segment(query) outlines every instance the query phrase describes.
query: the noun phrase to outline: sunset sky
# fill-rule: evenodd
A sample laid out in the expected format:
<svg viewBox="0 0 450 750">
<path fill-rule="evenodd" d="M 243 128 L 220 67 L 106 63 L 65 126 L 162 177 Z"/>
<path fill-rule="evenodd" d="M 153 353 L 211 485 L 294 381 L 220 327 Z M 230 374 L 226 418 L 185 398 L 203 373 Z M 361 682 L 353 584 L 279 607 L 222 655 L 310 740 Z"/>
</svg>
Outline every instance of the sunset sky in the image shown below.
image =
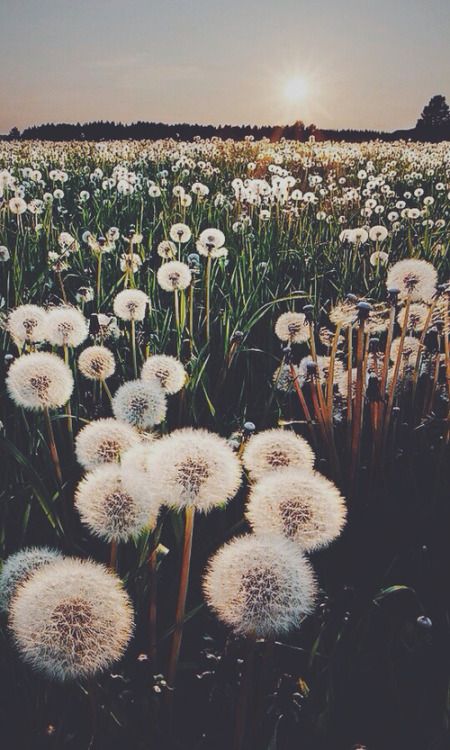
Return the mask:
<svg viewBox="0 0 450 750">
<path fill-rule="evenodd" d="M 346 127 L 391 129 L 413 126 L 424 104 L 437 92 L 450 97 L 450 0 L 323 0 L 319 3 L 303 0 L 117 0 L 0 0 L 0 134 L 11 128 L 52 121 L 76 122 L 97 119 L 111 119 L 129 122 L 137 119 L 170 122 L 284 124 L 299 118 L 322 127 Z"/>
</svg>

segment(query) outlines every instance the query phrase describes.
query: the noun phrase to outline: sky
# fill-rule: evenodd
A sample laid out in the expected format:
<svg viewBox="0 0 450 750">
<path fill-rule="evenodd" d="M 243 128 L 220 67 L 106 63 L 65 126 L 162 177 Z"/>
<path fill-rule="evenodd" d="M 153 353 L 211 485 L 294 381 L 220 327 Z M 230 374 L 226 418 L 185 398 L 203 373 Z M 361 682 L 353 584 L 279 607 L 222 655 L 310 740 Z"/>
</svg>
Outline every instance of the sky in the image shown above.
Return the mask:
<svg viewBox="0 0 450 750">
<path fill-rule="evenodd" d="M 450 100 L 450 0 L 229 0 L 0 0 L 0 133 L 42 122 L 75 122 L 101 119 L 128 122 L 139 120 L 223 124 L 286 124 L 299 119 L 320 127 L 394 129 L 414 126 L 422 109 L 433 94 L 442 93 Z"/>
</svg>

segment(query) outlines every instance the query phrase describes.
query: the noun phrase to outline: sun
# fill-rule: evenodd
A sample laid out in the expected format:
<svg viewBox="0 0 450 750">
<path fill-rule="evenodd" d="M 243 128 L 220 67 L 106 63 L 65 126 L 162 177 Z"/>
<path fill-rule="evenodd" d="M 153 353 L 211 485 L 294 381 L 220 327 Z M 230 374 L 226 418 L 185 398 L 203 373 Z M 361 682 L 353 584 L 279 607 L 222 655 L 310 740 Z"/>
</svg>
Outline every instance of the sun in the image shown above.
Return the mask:
<svg viewBox="0 0 450 750">
<path fill-rule="evenodd" d="M 284 83 L 283 92 L 285 98 L 288 102 L 295 103 L 303 101 L 307 98 L 310 88 L 308 80 L 302 76 L 296 76 L 289 79 Z"/>
</svg>

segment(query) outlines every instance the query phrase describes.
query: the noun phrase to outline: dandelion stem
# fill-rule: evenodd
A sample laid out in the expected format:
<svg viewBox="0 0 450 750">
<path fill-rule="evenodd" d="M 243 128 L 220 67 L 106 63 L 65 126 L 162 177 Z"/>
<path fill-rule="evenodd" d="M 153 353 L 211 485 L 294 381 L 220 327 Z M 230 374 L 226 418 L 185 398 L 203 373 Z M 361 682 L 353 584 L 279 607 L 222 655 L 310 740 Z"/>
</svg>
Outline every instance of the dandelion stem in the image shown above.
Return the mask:
<svg viewBox="0 0 450 750">
<path fill-rule="evenodd" d="M 116 572 L 117 570 L 118 545 L 117 541 L 113 540 L 111 543 L 110 548 L 110 560 L 109 567 L 110 567 L 112 571 Z"/>
<path fill-rule="evenodd" d="M 135 321 L 133 318 L 131 321 L 131 334 L 132 356 L 134 376 L 136 379 L 138 376 L 137 364 L 136 347 L 136 340 Z"/>
<path fill-rule="evenodd" d="M 167 677 L 169 687 L 173 689 L 175 684 L 178 663 L 181 646 L 187 594 L 188 587 L 194 523 L 195 513 L 195 508 L 192 506 L 185 509 L 185 525 L 182 557 L 180 578 L 176 611 L 175 620 L 175 626 L 170 651 Z M 167 694 L 172 698 L 173 692 Z"/>
<path fill-rule="evenodd" d="M 360 452 L 360 445 L 363 414 L 364 385 L 363 381 L 364 377 L 364 353 L 365 319 L 361 317 L 358 328 L 357 335 L 357 343 L 356 362 L 357 372 L 352 434 L 351 455 L 350 484 L 352 487 L 355 482 L 359 460 Z"/>
<path fill-rule="evenodd" d="M 44 407 L 43 411 L 45 420 L 48 438 L 48 445 L 50 452 L 51 458 L 54 465 L 55 471 L 59 485 L 62 487 L 63 483 L 63 479 L 59 457 L 54 436 L 54 433 L 48 408 Z"/>
<path fill-rule="evenodd" d="M 390 423 L 395 395 L 397 382 L 400 369 L 401 360 L 403 353 L 403 348 L 407 330 L 407 326 L 411 301 L 410 296 L 408 296 L 406 303 L 405 310 L 404 323 L 400 338 L 398 350 L 388 396 L 388 400 L 386 408 L 383 430 L 383 453 L 384 453 L 387 445 Z M 386 359 L 389 355 L 389 354 L 386 355 Z"/>
<path fill-rule="evenodd" d="M 206 335 L 207 341 L 209 344 L 210 336 L 210 288 L 211 266 L 212 261 L 211 256 L 208 256 L 207 260 L 206 269 L 205 290 L 206 300 L 205 298 L 206 312 Z"/>
</svg>

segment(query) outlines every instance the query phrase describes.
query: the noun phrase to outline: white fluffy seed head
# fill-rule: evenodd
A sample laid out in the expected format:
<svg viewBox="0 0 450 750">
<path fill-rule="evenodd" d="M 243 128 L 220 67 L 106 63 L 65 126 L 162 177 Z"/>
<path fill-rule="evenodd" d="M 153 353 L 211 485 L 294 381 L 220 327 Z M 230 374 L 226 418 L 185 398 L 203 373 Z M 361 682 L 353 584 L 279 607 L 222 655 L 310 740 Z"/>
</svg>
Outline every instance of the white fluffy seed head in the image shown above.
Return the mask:
<svg viewBox="0 0 450 750">
<path fill-rule="evenodd" d="M 276 534 L 258 535 L 252 534 L 235 539 L 223 546 L 210 560 L 204 580 L 204 592 L 207 601 L 220 620 L 241 636 L 253 634 L 259 637 L 280 636 L 299 626 L 303 618 L 313 610 L 317 590 L 317 586 L 311 566 L 299 551 L 298 545 Z"/>
<path fill-rule="evenodd" d="M 286 312 L 279 317 L 275 325 L 275 333 L 280 340 L 284 342 L 297 343 L 299 344 L 307 341 L 309 337 L 309 327 L 307 324 L 305 315 L 302 313 Z"/>
<path fill-rule="evenodd" d="M 167 406 L 164 392 L 160 385 L 154 381 L 133 380 L 121 385 L 114 395 L 112 405 L 114 416 L 119 420 L 130 424 L 140 429 L 147 429 L 161 423 L 165 419 Z"/>
<path fill-rule="evenodd" d="M 312 470 L 315 458 L 315 454 L 307 441 L 303 438 L 288 430 L 278 429 L 271 429 L 259 433 L 252 436 L 245 447 L 243 455 L 244 465 L 253 480 L 258 479 L 267 473 L 291 467 L 308 470 Z"/>
<path fill-rule="evenodd" d="M 193 506 L 199 511 L 206 512 L 215 507 L 226 503 L 234 497 L 241 483 L 241 463 L 227 441 L 215 434 L 202 429 L 185 428 L 177 430 L 150 446 L 146 460 L 146 469 L 152 477 L 152 492 L 160 499 L 161 503 L 178 508 Z"/>
<path fill-rule="evenodd" d="M 94 421 L 82 428 L 78 434 L 75 442 L 77 461 L 87 470 L 93 469 L 100 465 L 118 462 L 123 454 L 133 446 L 139 444 L 140 438 L 136 430 L 130 425 L 112 418 L 105 418 Z"/>
<path fill-rule="evenodd" d="M 420 343 L 418 339 L 412 336 L 405 336 L 403 343 L 401 357 L 401 364 L 407 364 L 414 365 L 420 348 Z M 392 342 L 390 352 L 390 357 L 391 361 L 395 362 L 397 358 L 400 347 L 401 337 L 397 337 Z"/>
<path fill-rule="evenodd" d="M 19 590 L 13 600 L 10 613 L 10 625 L 18 650 L 24 661 L 49 678 L 61 681 L 67 680 L 88 679 L 108 668 L 122 657 L 133 632 L 133 610 L 128 596 L 124 590 L 120 579 L 101 565 L 88 561 L 67 558 L 39 569 Z"/>
<path fill-rule="evenodd" d="M 152 381 L 156 380 L 167 394 L 175 394 L 183 388 L 186 382 L 187 375 L 182 363 L 173 356 L 163 355 L 155 355 L 149 357 L 145 362 L 142 368 L 141 377 L 144 381 Z"/>
<path fill-rule="evenodd" d="M 0 575 L 0 610 L 7 612 L 14 596 L 19 587 L 29 579 L 37 570 L 43 566 L 54 562 L 62 557 L 61 553 L 57 550 L 46 547 L 31 547 L 19 551 L 9 556 L 4 563 Z"/>
<path fill-rule="evenodd" d="M 87 378 L 93 380 L 105 380 L 111 376 L 115 370 L 115 359 L 113 354 L 108 348 L 98 345 L 87 347 L 82 351 L 78 359 L 78 366 L 81 373 Z"/>
<path fill-rule="evenodd" d="M 149 304 L 149 296 L 140 290 L 134 289 L 125 289 L 117 294 L 114 301 L 114 311 L 117 316 L 123 320 L 130 321 L 142 321 L 145 316 L 147 304 Z"/>
<path fill-rule="evenodd" d="M 187 264 L 177 261 L 170 261 L 165 263 L 158 269 L 157 276 L 158 285 L 165 291 L 172 292 L 185 289 L 190 285 L 192 278 L 191 270 L 189 268 Z"/>
<path fill-rule="evenodd" d="M 329 356 L 317 356 L 315 361 L 309 354 L 301 360 L 297 369 L 299 385 L 303 386 L 309 377 L 308 371 L 310 366 L 315 365 L 315 376 L 321 385 L 327 385 L 330 367 L 331 359 Z M 333 372 L 333 381 L 335 382 L 342 374 L 344 370 L 343 363 L 339 360 L 335 358 Z"/>
<path fill-rule="evenodd" d="M 64 305 L 62 306 L 49 309 L 47 313 L 47 320 L 46 324 L 47 330 L 47 339 L 52 345 L 61 347 L 64 346 L 77 347 L 88 337 L 88 324 L 84 316 L 81 311 L 74 307 Z"/>
<path fill-rule="evenodd" d="M 69 368 L 60 357 L 54 354 L 45 352 L 36 352 L 22 356 L 14 361 L 9 369 L 6 382 L 8 392 L 13 401 L 19 406 L 31 410 L 40 410 L 46 408 L 53 409 L 64 405 L 70 398 L 73 388 L 73 377 Z"/>
<path fill-rule="evenodd" d="M 404 299 L 409 298 L 413 301 L 429 301 L 435 295 L 437 280 L 437 272 L 433 265 L 427 261 L 420 259 L 405 259 L 394 264 L 389 270 L 386 283 L 388 289 L 393 288 L 399 289 L 399 298 Z"/>
<path fill-rule="evenodd" d="M 47 315 L 45 309 L 33 304 L 26 304 L 18 307 L 11 311 L 8 316 L 7 325 L 8 330 L 14 341 L 18 344 L 22 344 L 26 342 L 32 343 L 45 341 L 46 337 L 46 331 Z"/>
<path fill-rule="evenodd" d="M 109 542 L 113 541 L 124 542 L 137 535 L 146 527 L 152 528 L 155 524 L 159 506 L 148 496 L 147 502 L 142 498 L 137 499 L 129 494 L 123 486 L 121 467 L 115 463 L 98 467 L 86 475 L 78 485 L 75 497 L 75 505 L 83 522 L 89 529 L 91 533 Z"/>
<path fill-rule="evenodd" d="M 406 319 L 406 309 L 405 307 L 401 309 L 397 316 L 397 323 L 403 328 L 406 322 L 407 330 L 419 332 L 422 331 L 425 326 L 428 317 L 429 307 L 421 303 L 412 303 L 409 307 L 407 322 Z"/>
<path fill-rule="evenodd" d="M 278 533 L 298 543 L 304 551 L 309 552 L 327 546 L 340 535 L 346 519 L 346 504 L 336 485 L 320 474 L 296 469 L 285 469 L 281 471 L 268 473 L 253 485 L 248 502 L 246 516 L 255 533 Z"/>
</svg>

